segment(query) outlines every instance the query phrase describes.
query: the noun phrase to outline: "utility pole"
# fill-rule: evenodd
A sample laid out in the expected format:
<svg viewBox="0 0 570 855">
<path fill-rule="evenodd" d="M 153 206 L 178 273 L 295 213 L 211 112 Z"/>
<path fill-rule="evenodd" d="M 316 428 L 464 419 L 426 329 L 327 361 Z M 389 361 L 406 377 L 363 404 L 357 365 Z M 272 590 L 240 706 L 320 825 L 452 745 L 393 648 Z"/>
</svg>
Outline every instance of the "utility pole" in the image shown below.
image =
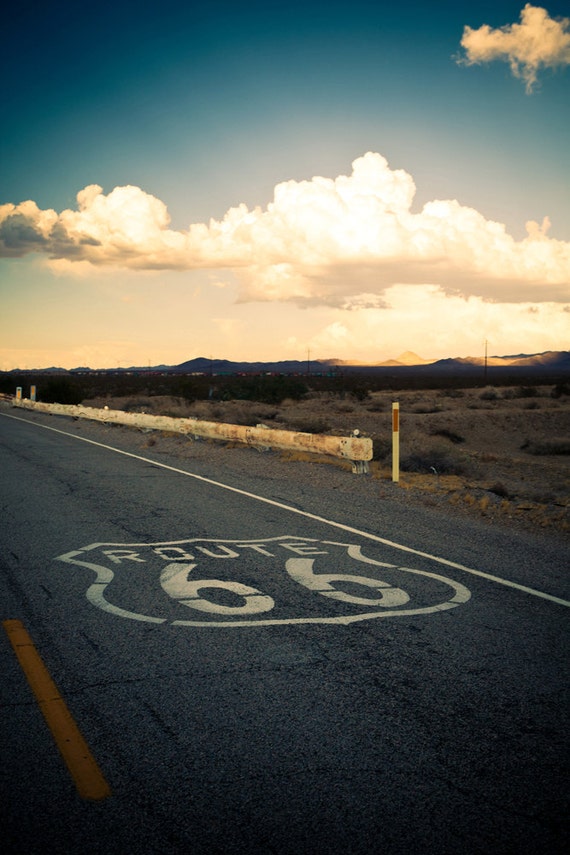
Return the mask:
<svg viewBox="0 0 570 855">
<path fill-rule="evenodd" d="M 487 354 L 488 350 L 488 342 L 486 338 L 485 340 L 485 349 L 484 370 L 484 379 L 485 387 L 487 384 L 487 362 L 488 358 Z"/>
</svg>

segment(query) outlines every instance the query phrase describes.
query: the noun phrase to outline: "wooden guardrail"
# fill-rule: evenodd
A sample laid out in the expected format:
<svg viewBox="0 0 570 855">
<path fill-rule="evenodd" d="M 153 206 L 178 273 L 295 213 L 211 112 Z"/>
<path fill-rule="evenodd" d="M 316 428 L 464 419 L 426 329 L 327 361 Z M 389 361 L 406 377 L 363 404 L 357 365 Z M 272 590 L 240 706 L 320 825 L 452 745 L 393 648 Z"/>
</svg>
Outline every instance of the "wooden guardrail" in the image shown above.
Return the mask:
<svg viewBox="0 0 570 855">
<path fill-rule="evenodd" d="M 369 463 L 373 455 L 372 439 L 359 436 L 357 430 L 353 435 L 346 437 L 273 429 L 266 426 L 249 427 L 187 418 L 178 418 L 120 411 L 106 408 L 93 408 L 77 405 L 52 404 L 37 402 L 23 398 L 12 398 L 12 406 L 52 414 L 93 420 L 155 430 L 169 431 L 196 437 L 238 442 L 246 445 L 265 448 L 290 449 L 351 460 L 353 473 L 366 474 L 369 470 Z"/>
</svg>

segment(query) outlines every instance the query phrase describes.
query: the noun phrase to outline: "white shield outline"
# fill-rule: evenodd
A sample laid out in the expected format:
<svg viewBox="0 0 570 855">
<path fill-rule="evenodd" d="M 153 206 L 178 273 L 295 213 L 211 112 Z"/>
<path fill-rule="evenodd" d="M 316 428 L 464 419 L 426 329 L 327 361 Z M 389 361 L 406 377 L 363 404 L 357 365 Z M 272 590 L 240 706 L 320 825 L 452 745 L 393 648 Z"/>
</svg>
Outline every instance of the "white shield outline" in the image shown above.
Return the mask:
<svg viewBox="0 0 570 855">
<path fill-rule="evenodd" d="M 236 627 L 269 626 L 293 624 L 335 624 L 346 625 L 357 622 L 382 618 L 436 613 L 454 608 L 467 602 L 472 594 L 463 584 L 438 574 L 379 561 L 363 555 L 358 544 L 291 535 L 283 535 L 261 539 L 247 539 L 186 538 L 182 540 L 145 543 L 124 543 L 96 542 L 77 550 L 70 551 L 53 559 L 66 563 L 87 568 L 95 572 L 97 578 L 86 590 L 86 599 L 98 608 L 113 615 L 137 621 L 158 624 L 168 623 L 173 626 L 206 627 Z M 113 604 L 105 596 L 105 590 L 114 578 L 115 574 L 111 568 L 89 561 L 82 560 L 78 557 L 103 547 L 151 549 L 161 547 L 172 547 L 200 543 L 245 545 L 266 544 L 297 540 L 303 543 L 324 544 L 346 548 L 350 557 L 361 562 L 435 580 L 451 588 L 454 592 L 452 597 L 444 602 L 425 607 L 384 609 L 359 614 L 300 618 L 264 618 L 256 620 L 173 620 L 129 611 Z"/>
</svg>

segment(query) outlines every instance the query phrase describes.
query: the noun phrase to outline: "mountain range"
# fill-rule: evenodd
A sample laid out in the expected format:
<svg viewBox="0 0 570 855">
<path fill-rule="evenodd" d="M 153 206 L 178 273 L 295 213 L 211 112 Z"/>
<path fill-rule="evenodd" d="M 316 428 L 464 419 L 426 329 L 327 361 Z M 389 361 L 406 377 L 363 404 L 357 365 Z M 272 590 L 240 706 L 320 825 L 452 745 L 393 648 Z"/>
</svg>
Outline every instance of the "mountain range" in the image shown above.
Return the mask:
<svg viewBox="0 0 570 855">
<path fill-rule="evenodd" d="M 522 354 L 503 356 L 451 358 L 436 360 L 427 360 L 408 350 L 397 358 L 377 363 L 360 363 L 334 359 L 302 361 L 256 362 L 234 362 L 227 360 L 200 358 L 193 359 L 176 366 L 162 366 L 150 370 L 166 370 L 177 373 L 235 374 L 240 373 L 317 374 L 370 372 L 386 372 L 390 370 L 429 373 L 470 373 L 483 370 L 486 366 L 491 369 L 524 369 L 528 372 L 545 371 L 559 373 L 570 372 L 570 351 L 549 351 L 538 354 Z"/>
<path fill-rule="evenodd" d="M 542 353 L 481 357 L 461 357 L 432 360 L 425 359 L 413 352 L 407 351 L 396 358 L 376 363 L 369 363 L 332 359 L 310 360 L 292 360 L 269 362 L 244 362 L 198 357 L 176 365 L 134 366 L 129 368 L 99 369 L 80 367 L 68 370 L 55 367 L 40 369 L 15 370 L 6 373 L 76 374 L 99 373 L 148 373 L 232 375 L 239 374 L 281 374 L 314 375 L 346 373 L 388 373 L 392 371 L 409 373 L 416 372 L 431 374 L 466 374 L 488 369 L 494 372 L 500 369 L 512 371 L 524 369 L 528 373 L 570 374 L 570 351 L 547 351 Z"/>
</svg>

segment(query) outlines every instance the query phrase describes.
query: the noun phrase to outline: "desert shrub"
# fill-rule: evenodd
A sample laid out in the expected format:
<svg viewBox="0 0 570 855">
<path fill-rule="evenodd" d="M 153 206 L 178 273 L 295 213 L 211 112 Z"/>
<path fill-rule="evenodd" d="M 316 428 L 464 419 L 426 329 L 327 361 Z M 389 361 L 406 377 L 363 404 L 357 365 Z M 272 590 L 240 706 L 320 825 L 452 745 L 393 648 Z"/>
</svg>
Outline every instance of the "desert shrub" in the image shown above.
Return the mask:
<svg viewBox="0 0 570 855">
<path fill-rule="evenodd" d="M 152 400 L 147 397 L 141 397 L 143 396 L 129 399 L 122 404 L 122 410 L 126 412 L 133 412 L 137 413 L 148 412 L 152 412 L 153 408 Z"/>
<path fill-rule="evenodd" d="M 53 378 L 47 381 L 45 385 L 37 390 L 37 400 L 46 403 L 54 403 L 74 405 L 81 403 L 84 397 L 84 393 L 80 386 L 67 378 Z"/>
<path fill-rule="evenodd" d="M 356 385 L 350 391 L 350 395 L 356 400 L 361 402 L 364 401 L 370 397 L 370 392 L 367 387 L 360 385 Z"/>
<path fill-rule="evenodd" d="M 416 406 L 411 410 L 415 414 L 431 414 L 438 413 L 442 411 L 440 407 L 436 405 L 425 404 Z"/>
<path fill-rule="evenodd" d="M 431 432 L 431 435 L 436 436 L 440 436 L 448 439 L 455 444 L 460 444 L 465 442 L 465 438 L 462 436 L 448 429 L 443 428 L 441 429 L 436 429 Z"/>
<path fill-rule="evenodd" d="M 498 399 L 498 394 L 496 390 L 492 388 L 488 388 L 483 391 L 479 396 L 480 400 L 493 401 Z"/>
<path fill-rule="evenodd" d="M 521 386 L 517 388 L 515 393 L 516 397 L 522 398 L 526 398 L 535 397 L 538 395 L 538 390 L 534 387 L 529 387 Z"/>
<path fill-rule="evenodd" d="M 533 400 L 528 402 L 524 405 L 524 409 L 529 410 L 535 410 L 540 408 L 540 406 L 539 402 Z"/>
<path fill-rule="evenodd" d="M 492 463 L 496 462 L 501 459 L 501 456 L 493 452 L 485 451 L 479 454 L 479 458 L 481 462 L 488 463 Z"/>
<path fill-rule="evenodd" d="M 465 462 L 455 455 L 450 454 L 447 449 L 441 449 L 436 448 L 423 451 L 417 451 L 404 456 L 400 461 L 400 467 L 403 471 L 418 473 L 453 474 L 458 475 L 464 474 L 466 470 Z"/>
<path fill-rule="evenodd" d="M 189 417 L 207 421 L 224 421 L 224 410 L 223 405 L 218 402 L 202 401 L 197 401 L 189 405 L 188 412 Z"/>
<path fill-rule="evenodd" d="M 276 377 L 240 377 L 228 379 L 219 387 L 218 396 L 223 400 L 250 400 L 264 403 L 279 404 L 286 399 L 299 400 L 305 396 L 308 390 L 306 384 L 298 378 L 282 376 Z"/>
<path fill-rule="evenodd" d="M 541 441 L 539 440 L 533 441 L 527 440 L 521 445 L 521 449 L 530 454 L 539 456 L 552 455 L 566 455 L 570 454 L 570 439 L 554 439 Z"/>
<path fill-rule="evenodd" d="M 386 402 L 380 401 L 375 401 L 371 403 L 365 408 L 369 411 L 373 413 L 378 412 L 384 412 L 387 410 L 387 406 Z"/>
<path fill-rule="evenodd" d="M 253 411 L 245 407 L 239 407 L 232 410 L 231 413 L 226 413 L 222 421 L 241 426 L 255 427 L 259 423 L 259 419 Z"/>
<path fill-rule="evenodd" d="M 489 487 L 488 491 L 498 496 L 499 497 L 507 499 L 512 498 L 511 494 L 504 484 L 501 482 L 497 482 Z"/>
<path fill-rule="evenodd" d="M 209 413 L 205 416 L 206 420 L 210 419 L 216 421 L 243 426 L 249 426 L 254 427 L 261 423 L 269 421 L 273 421 L 278 413 L 277 409 L 247 403 L 229 402 L 226 406 L 214 407 L 209 408 Z"/>
<path fill-rule="evenodd" d="M 274 421 L 279 414 L 279 410 L 273 407 L 255 407 L 252 409 L 252 413 L 256 420 L 256 423 L 267 421 Z"/>
<path fill-rule="evenodd" d="M 184 377 L 179 380 L 175 387 L 175 391 L 178 396 L 185 399 L 187 402 L 191 403 L 202 397 L 198 388 L 197 383 L 193 379 Z"/>
<path fill-rule="evenodd" d="M 383 461 L 388 458 L 392 450 L 392 444 L 390 440 L 383 438 L 379 438 L 373 437 L 373 460 L 378 461 Z"/>
<path fill-rule="evenodd" d="M 285 429 L 298 431 L 300 432 L 318 434 L 327 433 L 330 429 L 330 425 L 324 420 L 315 415 L 314 417 L 295 419 L 287 422 Z"/>
<path fill-rule="evenodd" d="M 570 395 L 570 382 L 561 382 L 556 384 L 552 390 L 551 395 L 554 398 L 558 398 L 564 395 Z"/>
<path fill-rule="evenodd" d="M 0 375 L 0 393 L 8 395 L 15 395 L 15 390 L 16 384 L 13 378 L 9 375 Z"/>
<path fill-rule="evenodd" d="M 458 389 L 442 389 L 439 394 L 442 397 L 455 398 L 453 399 L 462 398 L 465 396 L 465 391 Z"/>
</svg>

